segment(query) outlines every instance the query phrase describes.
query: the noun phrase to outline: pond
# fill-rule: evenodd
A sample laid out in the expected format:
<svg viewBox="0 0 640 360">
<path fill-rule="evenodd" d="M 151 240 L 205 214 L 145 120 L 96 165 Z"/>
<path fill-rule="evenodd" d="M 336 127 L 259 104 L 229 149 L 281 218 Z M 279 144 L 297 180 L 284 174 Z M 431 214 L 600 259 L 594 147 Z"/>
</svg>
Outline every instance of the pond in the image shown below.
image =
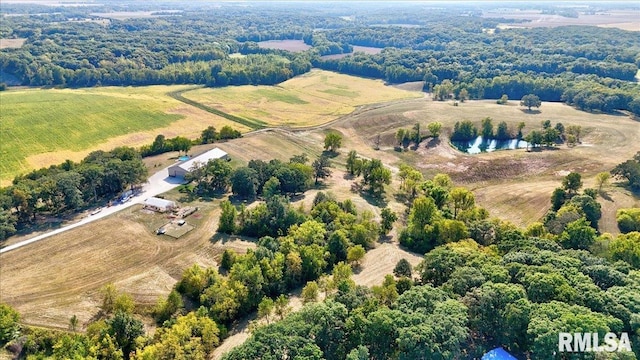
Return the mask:
<svg viewBox="0 0 640 360">
<path fill-rule="evenodd" d="M 498 150 L 505 150 L 522 149 L 527 148 L 528 143 L 523 140 L 513 139 L 505 140 L 489 139 L 485 140 L 481 136 L 469 141 L 451 141 L 452 145 L 459 150 L 471 154 L 477 154 L 483 152 L 492 152 Z"/>
</svg>

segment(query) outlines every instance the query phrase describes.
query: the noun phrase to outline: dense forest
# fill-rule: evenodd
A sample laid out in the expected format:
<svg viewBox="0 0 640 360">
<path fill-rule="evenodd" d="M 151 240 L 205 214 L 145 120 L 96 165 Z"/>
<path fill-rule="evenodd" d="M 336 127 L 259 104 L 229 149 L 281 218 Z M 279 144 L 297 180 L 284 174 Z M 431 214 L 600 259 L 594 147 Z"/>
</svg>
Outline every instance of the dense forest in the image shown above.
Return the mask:
<svg viewBox="0 0 640 360">
<path fill-rule="evenodd" d="M 635 81 L 640 61 L 640 40 L 629 31 L 586 26 L 522 29 L 499 29 L 497 25 L 515 20 L 481 17 L 483 8 L 478 5 L 470 9 L 453 6 L 434 8 L 426 5 L 398 6 L 390 9 L 374 4 L 364 10 L 345 4 L 331 7 L 297 4 L 285 7 L 269 4 L 254 4 L 249 8 L 228 4 L 217 7 L 206 3 L 182 5 L 177 9 L 175 3 L 127 6 L 111 3 L 100 7 L 98 13 L 94 7 L 51 8 L 44 6 L 11 4 L 3 7 L 2 12 L 11 15 L 3 17 L 0 37 L 27 39 L 21 48 L 0 50 L 0 69 L 4 80 L 12 84 L 79 87 L 105 85 L 198 84 L 213 86 L 253 84 L 275 84 L 307 71 L 313 66 L 355 75 L 384 79 L 389 82 L 424 81 L 426 92 L 442 86 L 447 98 L 458 98 L 463 89 L 470 99 L 498 99 L 505 94 L 511 99 L 520 99 L 527 94 L 534 94 L 544 101 L 564 101 L 584 110 L 609 112 L 626 109 L 640 115 L 640 89 Z M 260 48 L 257 41 L 297 38 L 312 46 L 310 50 L 295 53 L 286 51 Z M 105 13 L 124 10 L 155 11 L 155 17 L 108 19 Z M 355 45 L 385 49 L 379 54 L 358 53 L 342 58 L 327 58 L 322 55 L 350 53 Z M 542 10 L 552 12 L 558 9 L 550 7 Z"/>
</svg>

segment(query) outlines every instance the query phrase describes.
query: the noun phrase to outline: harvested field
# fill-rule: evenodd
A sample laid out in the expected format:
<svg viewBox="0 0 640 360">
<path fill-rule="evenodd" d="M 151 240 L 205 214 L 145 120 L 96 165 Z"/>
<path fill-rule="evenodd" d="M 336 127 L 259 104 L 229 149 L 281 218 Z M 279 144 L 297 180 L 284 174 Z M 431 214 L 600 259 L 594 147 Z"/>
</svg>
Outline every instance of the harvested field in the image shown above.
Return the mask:
<svg viewBox="0 0 640 360">
<path fill-rule="evenodd" d="M 0 256 L 2 267 L 2 280 L 0 284 L 0 298 L 15 307 L 21 314 L 27 324 L 50 327 L 66 328 L 70 317 L 75 314 L 83 325 L 96 314 L 99 301 L 98 289 L 106 283 L 114 282 L 119 290 L 132 294 L 138 306 L 145 307 L 152 306 L 160 295 L 165 297 L 184 269 L 195 263 L 205 266 L 214 266 L 224 248 L 210 240 L 216 228 L 219 214 L 218 208 L 209 204 L 200 204 L 201 210 L 205 214 L 197 228 L 178 240 L 166 240 L 154 234 L 149 217 L 163 216 L 141 212 L 139 205 L 104 219 L 53 237 L 49 239 Z M 256 245 L 237 239 L 224 239 L 224 245 L 241 253 Z M 198 221 L 190 218 L 190 222 Z"/>
<path fill-rule="evenodd" d="M 619 28 L 623 30 L 640 31 L 640 22 L 638 22 L 638 11 L 628 10 L 615 10 L 593 14 L 588 14 L 580 13 L 576 18 L 550 14 L 543 14 L 538 10 L 517 10 L 509 9 L 509 12 L 497 11 L 491 11 L 483 13 L 483 17 L 490 18 L 500 18 L 522 20 L 529 20 L 528 22 L 518 23 L 502 24 L 497 27 L 502 28 L 523 28 L 546 27 L 551 27 L 575 25 L 584 25 Z"/>
<path fill-rule="evenodd" d="M 1 39 L 0 40 L 0 49 L 10 49 L 21 48 L 27 39 L 25 38 L 3 38 Z"/>
<path fill-rule="evenodd" d="M 199 89 L 181 94 L 189 99 L 232 115 L 251 120 L 258 120 L 274 126 L 301 127 L 322 124 L 352 112 L 361 105 L 392 101 L 402 99 L 421 97 L 420 93 L 400 90 L 386 86 L 380 81 L 367 79 L 318 70 L 313 70 L 308 73 L 294 78 L 275 86 L 245 86 L 211 89 Z"/>
<path fill-rule="evenodd" d="M 370 47 L 353 45 L 353 52 L 349 53 L 326 55 L 325 55 L 320 58 L 327 59 L 337 59 L 344 58 L 344 57 L 352 55 L 357 52 L 361 52 L 367 54 L 378 54 L 382 52 L 383 48 Z"/>
<path fill-rule="evenodd" d="M 267 41 L 262 41 L 257 43 L 259 47 L 263 48 L 270 49 L 284 50 L 292 52 L 299 52 L 308 50 L 312 48 L 312 46 L 305 44 L 303 40 L 271 40 Z"/>
</svg>

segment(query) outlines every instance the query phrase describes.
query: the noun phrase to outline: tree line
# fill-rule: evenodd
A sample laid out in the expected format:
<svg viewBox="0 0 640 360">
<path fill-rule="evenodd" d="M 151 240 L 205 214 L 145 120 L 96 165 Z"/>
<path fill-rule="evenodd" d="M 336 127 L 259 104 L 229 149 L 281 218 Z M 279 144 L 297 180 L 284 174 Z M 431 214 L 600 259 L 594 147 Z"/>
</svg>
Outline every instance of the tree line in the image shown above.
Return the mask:
<svg viewBox="0 0 640 360">
<path fill-rule="evenodd" d="M 119 147 L 107 152 L 103 151 L 93 151 L 78 163 L 68 160 L 61 164 L 33 171 L 15 178 L 10 186 L 0 189 L 0 239 L 4 240 L 16 231 L 36 222 L 39 215 L 54 215 L 69 214 L 84 208 L 94 206 L 113 198 L 129 188 L 146 180 L 148 172 L 137 150 L 127 147 Z"/>
</svg>

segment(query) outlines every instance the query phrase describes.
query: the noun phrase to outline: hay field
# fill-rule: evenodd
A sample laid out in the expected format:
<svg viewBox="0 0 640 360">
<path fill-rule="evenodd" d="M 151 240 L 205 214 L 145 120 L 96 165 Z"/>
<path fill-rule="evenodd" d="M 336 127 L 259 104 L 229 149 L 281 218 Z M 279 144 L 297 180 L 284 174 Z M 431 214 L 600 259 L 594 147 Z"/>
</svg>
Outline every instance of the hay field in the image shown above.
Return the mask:
<svg viewBox="0 0 640 360">
<path fill-rule="evenodd" d="M 118 146 L 139 146 L 151 143 L 157 134 L 173 137 L 179 135 L 195 138 L 210 124 L 218 128 L 228 124 L 241 131 L 248 131 L 246 127 L 185 104 L 166 95 L 167 92 L 187 88 L 183 86 L 151 86 L 147 87 L 114 87 L 79 89 L 35 89 L 0 92 L 0 102 L 2 106 L 2 131 L 0 135 L 0 154 L 3 160 L 0 164 L 0 185 L 6 185 L 15 175 L 34 169 L 60 163 L 67 159 L 77 161 L 93 150 L 109 150 Z"/>
<path fill-rule="evenodd" d="M 258 120 L 274 126 L 301 127 L 318 125 L 350 113 L 362 105 L 422 97 L 423 93 L 406 91 L 383 85 L 383 81 L 367 79 L 320 70 L 313 70 L 308 73 L 294 78 L 275 86 L 245 86 L 195 90 L 182 93 L 184 97 L 227 113 L 253 121 Z"/>
</svg>

